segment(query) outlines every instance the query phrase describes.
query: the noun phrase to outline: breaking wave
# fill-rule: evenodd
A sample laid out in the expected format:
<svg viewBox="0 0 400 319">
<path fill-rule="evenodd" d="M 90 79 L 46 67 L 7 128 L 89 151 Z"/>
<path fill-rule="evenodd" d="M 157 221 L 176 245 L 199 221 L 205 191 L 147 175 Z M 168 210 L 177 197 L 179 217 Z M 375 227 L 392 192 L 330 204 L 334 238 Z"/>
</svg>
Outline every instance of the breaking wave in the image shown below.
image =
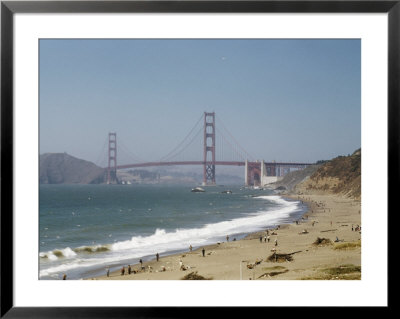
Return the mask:
<svg viewBox="0 0 400 319">
<path fill-rule="evenodd" d="M 274 207 L 271 207 L 267 210 L 260 210 L 244 217 L 214 223 L 206 224 L 202 227 L 186 229 L 176 229 L 172 231 L 167 231 L 164 229 L 156 229 L 153 234 L 146 236 L 134 236 L 127 240 L 119 241 L 112 244 L 106 245 L 83 246 L 72 249 L 69 247 L 62 249 L 58 249 L 48 252 L 40 252 L 40 258 L 49 260 L 49 268 L 41 267 L 40 276 L 54 277 L 54 274 L 68 271 L 79 268 L 90 267 L 100 267 L 114 263 L 122 262 L 125 260 L 132 260 L 155 254 L 157 252 L 161 254 L 173 251 L 186 250 L 191 245 L 195 248 L 210 244 L 223 239 L 226 235 L 239 234 L 244 234 L 260 230 L 278 224 L 300 208 L 298 201 L 288 201 L 279 196 L 259 196 L 253 198 L 266 200 L 274 203 Z M 64 263 L 57 262 L 64 258 Z M 51 262 L 55 262 L 53 266 Z"/>
</svg>

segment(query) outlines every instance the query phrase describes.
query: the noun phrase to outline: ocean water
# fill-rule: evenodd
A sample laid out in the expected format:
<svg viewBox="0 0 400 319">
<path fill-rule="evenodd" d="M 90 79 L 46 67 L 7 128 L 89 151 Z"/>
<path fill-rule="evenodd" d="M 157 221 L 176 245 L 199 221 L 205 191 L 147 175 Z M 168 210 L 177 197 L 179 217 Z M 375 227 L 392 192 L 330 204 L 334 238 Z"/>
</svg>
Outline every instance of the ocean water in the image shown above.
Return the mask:
<svg viewBox="0 0 400 319">
<path fill-rule="evenodd" d="M 283 199 L 270 190 L 260 190 L 243 188 L 238 186 L 224 186 L 205 187 L 206 193 L 191 193 L 191 186 L 121 185 L 40 185 L 39 232 L 39 279 L 61 279 L 65 272 L 68 279 L 80 279 L 105 274 L 105 268 L 109 267 L 111 271 L 118 269 L 123 265 L 138 263 L 140 258 L 144 260 L 154 259 L 157 251 L 161 256 L 188 250 L 190 244 L 195 249 L 205 245 L 225 241 L 228 234 L 231 240 L 243 238 L 246 234 L 296 220 L 303 214 L 306 207 L 297 201 Z M 221 193 L 227 189 L 231 190 L 232 194 Z"/>
</svg>

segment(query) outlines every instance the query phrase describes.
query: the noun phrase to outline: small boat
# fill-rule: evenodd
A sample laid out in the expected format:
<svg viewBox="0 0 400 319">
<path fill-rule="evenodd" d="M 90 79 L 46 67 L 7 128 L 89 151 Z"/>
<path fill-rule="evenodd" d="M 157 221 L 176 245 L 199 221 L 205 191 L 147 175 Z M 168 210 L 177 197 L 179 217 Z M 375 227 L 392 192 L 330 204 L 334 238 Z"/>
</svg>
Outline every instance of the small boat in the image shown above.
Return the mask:
<svg viewBox="0 0 400 319">
<path fill-rule="evenodd" d="M 193 192 L 205 192 L 205 190 L 204 189 L 200 187 L 195 187 L 197 188 L 194 188 L 190 191 Z"/>
<path fill-rule="evenodd" d="M 223 191 L 220 193 L 227 194 L 232 194 L 232 191 L 230 190 L 225 190 L 227 191 Z"/>
</svg>

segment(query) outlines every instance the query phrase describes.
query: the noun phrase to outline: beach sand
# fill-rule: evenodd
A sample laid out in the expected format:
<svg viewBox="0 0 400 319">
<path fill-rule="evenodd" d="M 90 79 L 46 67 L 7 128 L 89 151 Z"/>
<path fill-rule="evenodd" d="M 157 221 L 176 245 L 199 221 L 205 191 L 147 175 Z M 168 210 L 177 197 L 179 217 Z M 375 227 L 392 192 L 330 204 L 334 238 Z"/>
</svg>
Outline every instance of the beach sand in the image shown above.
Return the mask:
<svg viewBox="0 0 400 319">
<path fill-rule="evenodd" d="M 264 242 L 265 231 L 251 234 L 241 240 L 233 241 L 233 237 L 229 234 L 229 242 L 223 242 L 205 246 L 205 254 L 203 258 L 201 248 L 186 252 L 173 255 L 160 257 L 159 261 L 153 260 L 143 263 L 144 271 L 128 275 L 126 267 L 125 275 L 121 276 L 120 271 L 110 273 L 110 277 L 102 276 L 88 279 L 115 280 L 178 280 L 193 272 L 207 279 L 218 280 L 262 280 L 337 279 L 361 279 L 361 232 L 351 229 L 361 224 L 361 201 L 337 195 L 284 195 L 293 199 L 300 200 L 309 205 L 309 210 L 298 223 L 282 225 L 274 232 L 278 235 L 272 235 L 270 229 L 270 242 Z M 274 257 L 271 262 L 267 260 L 273 253 L 275 239 L 277 239 L 276 254 L 291 254 L 292 261 L 275 262 Z M 327 238 L 333 243 L 325 245 L 313 245 L 317 238 Z M 132 270 L 140 270 L 140 264 L 131 265 Z M 187 269 L 180 271 L 180 260 Z M 334 243 L 337 237 L 344 242 Z M 258 239 L 262 235 L 262 242 Z M 166 271 L 161 271 L 164 266 Z M 309 233 L 301 233 L 305 230 Z"/>
</svg>

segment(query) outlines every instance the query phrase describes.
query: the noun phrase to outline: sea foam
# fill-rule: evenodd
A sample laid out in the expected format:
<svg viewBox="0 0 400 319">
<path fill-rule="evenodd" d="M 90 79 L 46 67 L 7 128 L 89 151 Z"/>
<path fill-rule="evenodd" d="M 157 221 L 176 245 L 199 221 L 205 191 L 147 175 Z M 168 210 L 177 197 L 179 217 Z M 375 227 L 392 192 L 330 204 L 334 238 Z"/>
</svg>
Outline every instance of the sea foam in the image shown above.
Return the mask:
<svg viewBox="0 0 400 319">
<path fill-rule="evenodd" d="M 260 196 L 252 198 L 259 200 L 264 200 L 275 203 L 273 207 L 270 207 L 266 210 L 260 210 L 246 216 L 214 223 L 206 224 L 199 228 L 176 229 L 173 231 L 167 231 L 164 229 L 156 229 L 152 235 L 146 236 L 134 236 L 127 240 L 117 242 L 107 245 L 83 246 L 72 249 L 68 247 L 60 250 L 54 250 L 50 252 L 40 253 L 40 258 L 48 258 L 49 261 L 56 261 L 60 258 L 69 258 L 69 260 L 61 264 L 56 264 L 40 271 L 40 277 L 48 276 L 50 277 L 56 273 L 64 272 L 79 268 L 96 266 L 100 267 L 119 262 L 129 261 L 151 255 L 166 253 L 173 251 L 178 251 L 187 250 L 190 244 L 194 248 L 213 243 L 224 239 L 226 235 L 241 234 L 257 231 L 279 224 L 280 221 L 289 217 L 289 215 L 299 209 L 299 202 L 293 201 L 288 201 L 279 196 L 273 195 L 271 196 Z"/>
</svg>

